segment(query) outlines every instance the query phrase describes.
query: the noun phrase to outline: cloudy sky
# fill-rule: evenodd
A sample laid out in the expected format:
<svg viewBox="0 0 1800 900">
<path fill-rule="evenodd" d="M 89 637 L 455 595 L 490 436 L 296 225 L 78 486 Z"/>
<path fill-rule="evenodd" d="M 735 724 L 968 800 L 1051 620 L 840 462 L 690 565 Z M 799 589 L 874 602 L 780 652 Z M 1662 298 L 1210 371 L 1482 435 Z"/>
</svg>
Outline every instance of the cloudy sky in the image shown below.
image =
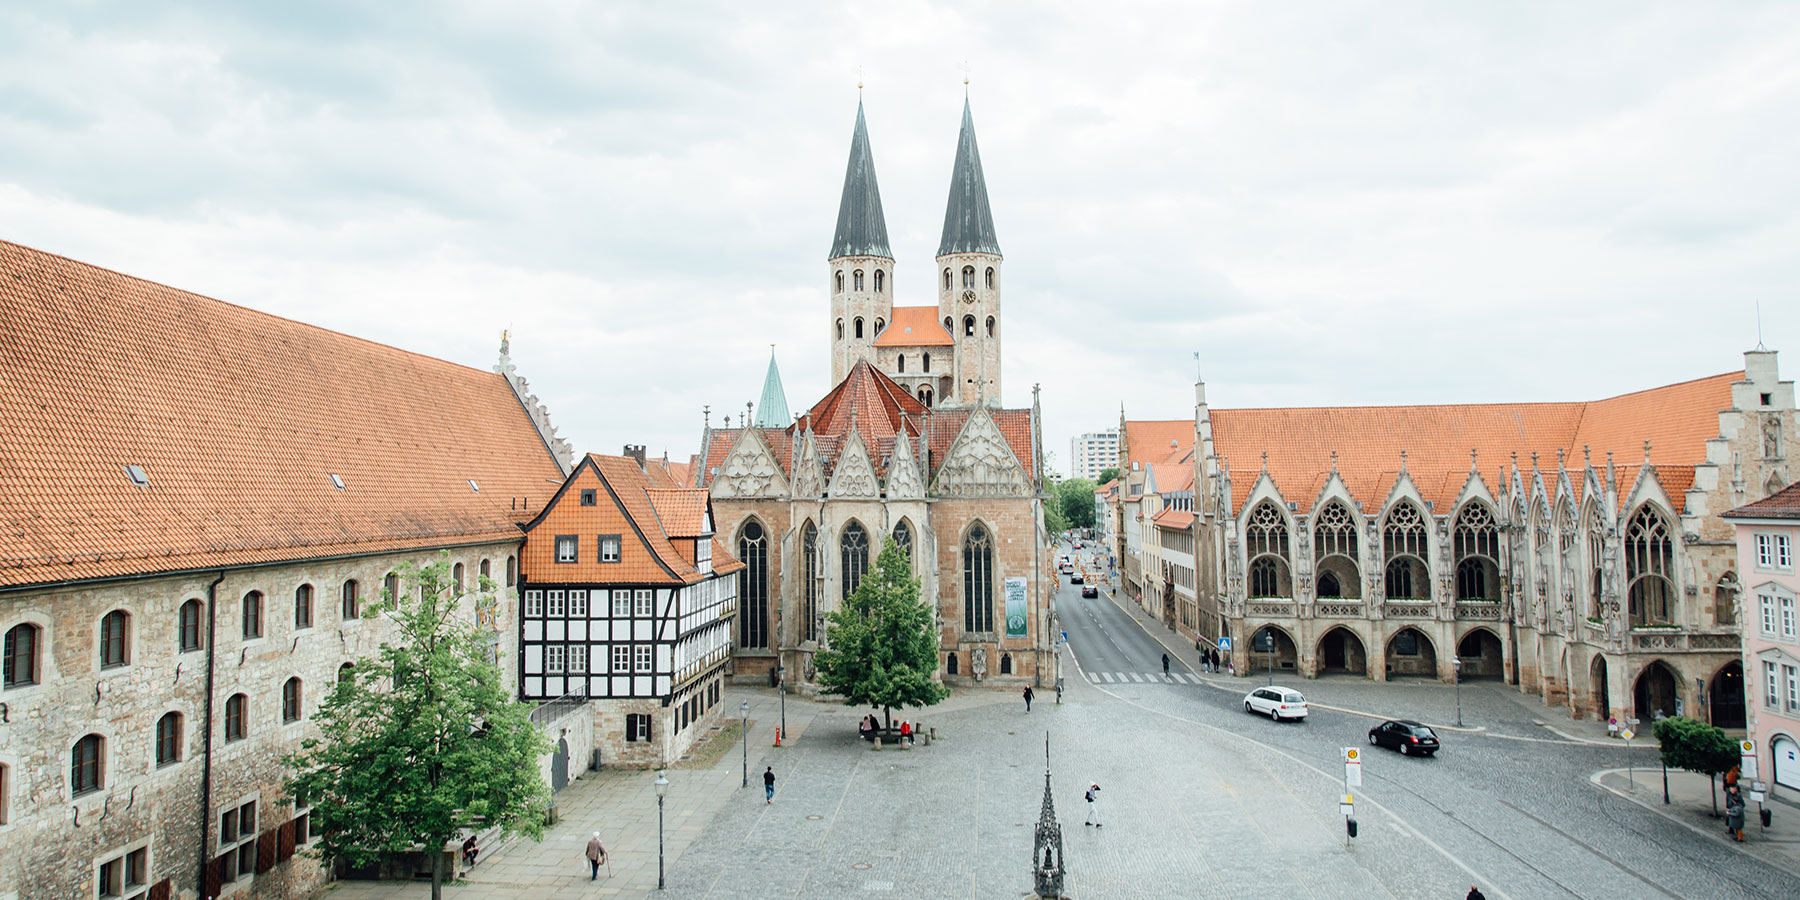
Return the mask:
<svg viewBox="0 0 1800 900">
<path fill-rule="evenodd" d="M 1216 406 L 1583 400 L 1734 369 L 1758 337 L 1800 362 L 1800 8 L 1791 3 L 922 3 L 381 3 L 8 4 L 0 7 L 0 238 L 481 368 L 492 366 L 501 329 L 512 329 L 514 357 L 577 449 L 610 452 L 634 442 L 681 457 L 697 449 L 703 404 L 735 418 L 758 393 L 772 342 L 796 411 L 829 389 L 827 254 L 861 80 L 903 305 L 926 304 L 967 73 L 1000 242 L 1006 255 L 1004 401 L 1023 406 L 1042 383 L 1047 447 L 1063 465 L 1071 434 L 1115 424 L 1122 401 L 1134 419 L 1188 416 L 1196 354 Z"/>
</svg>

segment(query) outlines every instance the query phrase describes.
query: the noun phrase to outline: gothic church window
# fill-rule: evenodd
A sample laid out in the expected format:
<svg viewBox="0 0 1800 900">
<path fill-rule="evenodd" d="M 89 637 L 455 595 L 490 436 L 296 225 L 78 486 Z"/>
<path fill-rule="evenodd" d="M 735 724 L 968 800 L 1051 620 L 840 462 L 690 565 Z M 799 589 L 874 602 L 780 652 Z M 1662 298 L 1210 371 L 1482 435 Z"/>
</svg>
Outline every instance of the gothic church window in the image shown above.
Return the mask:
<svg viewBox="0 0 1800 900">
<path fill-rule="evenodd" d="M 739 594 L 741 605 L 739 640 L 739 647 L 760 649 L 767 646 L 768 560 L 768 539 L 763 526 L 753 518 L 743 526 L 738 539 L 738 557 L 745 565 L 739 572 Z"/>
<path fill-rule="evenodd" d="M 1604 583 L 1604 571 L 1605 549 L 1602 527 L 1597 509 L 1590 505 L 1587 516 L 1588 546 L 1588 564 L 1590 568 L 1588 583 L 1588 615 L 1593 618 L 1603 618 L 1605 614 Z"/>
<path fill-rule="evenodd" d="M 1484 504 L 1468 503 L 1458 516 L 1453 535 L 1453 551 L 1456 562 L 1456 600 L 1490 600 L 1499 598 L 1498 570 L 1497 563 L 1498 532 L 1493 515 Z"/>
<path fill-rule="evenodd" d="M 980 524 L 975 524 L 968 533 L 963 548 L 964 608 L 964 629 L 966 633 L 989 633 L 994 630 L 993 587 L 993 564 L 994 544 L 991 534 Z"/>
<path fill-rule="evenodd" d="M 874 274 L 874 289 L 876 293 L 880 293 L 884 292 L 885 276 L 884 270 L 877 269 Z"/>
<path fill-rule="evenodd" d="M 864 275 L 863 271 L 859 269 L 854 271 L 853 276 L 853 291 L 860 292 L 864 290 Z"/>
<path fill-rule="evenodd" d="M 1673 572 L 1672 543 L 1666 523 L 1649 505 L 1644 505 L 1632 518 L 1628 527 L 1625 547 L 1626 551 L 1630 624 L 1634 626 L 1673 623 L 1674 584 L 1670 576 Z"/>
<path fill-rule="evenodd" d="M 904 353 L 897 355 L 897 373 L 904 373 L 906 366 L 906 358 Z"/>
<path fill-rule="evenodd" d="M 1429 576 L 1425 563 L 1428 554 L 1426 525 L 1417 507 L 1406 501 L 1400 501 L 1389 513 L 1383 534 L 1385 567 L 1384 576 L 1386 597 L 1398 599 L 1428 599 L 1430 592 Z"/>
<path fill-rule="evenodd" d="M 1360 570 L 1358 551 L 1358 530 L 1356 521 L 1342 502 L 1332 499 L 1316 515 L 1314 525 L 1315 565 L 1319 573 L 1316 584 L 1316 596 L 1327 598 L 1360 597 Z"/>
<path fill-rule="evenodd" d="M 911 527 L 905 519 L 895 525 L 893 532 L 893 540 L 906 555 L 910 564 L 913 556 L 913 539 Z"/>
<path fill-rule="evenodd" d="M 1251 571 L 1250 597 L 1291 597 L 1289 575 L 1289 537 L 1286 521 L 1272 502 L 1265 500 L 1254 509 L 1245 528 L 1245 543 Z"/>
<path fill-rule="evenodd" d="M 860 339 L 864 337 L 864 320 L 860 317 L 854 318 L 854 337 Z"/>
<path fill-rule="evenodd" d="M 802 620 L 803 641 L 817 641 L 817 604 L 819 593 L 819 585 L 823 575 L 820 569 L 817 543 L 818 531 L 811 522 L 807 522 L 803 530 L 802 543 L 804 574 Z"/>
<path fill-rule="evenodd" d="M 921 354 L 921 371 L 928 373 L 931 371 L 931 356 L 929 352 L 925 352 Z"/>
<path fill-rule="evenodd" d="M 918 398 L 921 403 L 928 408 L 932 407 L 933 403 L 933 393 L 930 387 L 921 387 L 918 391 Z"/>
<path fill-rule="evenodd" d="M 869 560 L 869 543 L 867 533 L 860 523 L 852 520 L 845 528 L 840 538 L 841 572 L 842 599 L 846 601 L 859 585 L 868 568 Z"/>
<path fill-rule="evenodd" d="M 964 317 L 964 330 L 965 336 L 975 336 L 976 332 L 976 320 L 974 316 L 970 315 Z"/>
</svg>

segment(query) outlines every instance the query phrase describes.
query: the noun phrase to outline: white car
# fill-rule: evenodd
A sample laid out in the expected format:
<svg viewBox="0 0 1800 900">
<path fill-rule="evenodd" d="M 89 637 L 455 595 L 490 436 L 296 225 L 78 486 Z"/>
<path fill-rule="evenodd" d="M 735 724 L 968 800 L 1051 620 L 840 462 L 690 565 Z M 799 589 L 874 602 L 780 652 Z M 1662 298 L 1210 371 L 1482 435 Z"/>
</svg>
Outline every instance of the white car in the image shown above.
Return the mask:
<svg viewBox="0 0 1800 900">
<path fill-rule="evenodd" d="M 1279 686 L 1271 686 L 1253 690 L 1244 698 L 1244 708 L 1247 713 L 1265 714 L 1277 722 L 1289 719 L 1304 719 L 1308 712 L 1307 702 L 1299 692 Z"/>
</svg>

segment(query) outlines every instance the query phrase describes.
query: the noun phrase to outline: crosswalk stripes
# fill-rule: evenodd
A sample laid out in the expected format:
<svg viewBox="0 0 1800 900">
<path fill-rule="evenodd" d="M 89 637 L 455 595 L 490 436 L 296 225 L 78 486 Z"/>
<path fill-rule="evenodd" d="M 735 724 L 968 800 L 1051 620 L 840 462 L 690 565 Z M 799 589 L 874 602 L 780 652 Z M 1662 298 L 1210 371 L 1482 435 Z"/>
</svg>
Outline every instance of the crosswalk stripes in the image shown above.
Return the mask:
<svg viewBox="0 0 1800 900">
<path fill-rule="evenodd" d="M 1090 682 L 1113 684 L 1138 683 L 1189 684 L 1198 685 L 1203 683 L 1198 675 L 1172 672 L 1165 676 L 1158 673 L 1125 673 L 1091 672 L 1086 674 Z"/>
</svg>

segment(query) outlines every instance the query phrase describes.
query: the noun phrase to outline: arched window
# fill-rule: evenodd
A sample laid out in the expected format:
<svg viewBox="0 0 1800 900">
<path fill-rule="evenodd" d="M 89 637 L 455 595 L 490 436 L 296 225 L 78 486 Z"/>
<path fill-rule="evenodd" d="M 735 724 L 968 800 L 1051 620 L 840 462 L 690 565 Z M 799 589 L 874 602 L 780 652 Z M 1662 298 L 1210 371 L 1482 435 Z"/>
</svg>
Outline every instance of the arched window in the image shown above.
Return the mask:
<svg viewBox="0 0 1800 900">
<path fill-rule="evenodd" d="M 294 624 L 296 628 L 310 628 L 313 623 L 313 600 L 314 590 L 311 584 L 303 584 L 296 588 L 294 606 Z"/>
<path fill-rule="evenodd" d="M 1250 597 L 1289 597 L 1291 593 L 1289 577 L 1289 536 L 1286 521 L 1272 501 L 1264 500 L 1253 510 L 1245 528 L 1245 544 L 1251 572 Z"/>
<path fill-rule="evenodd" d="M 506 587 L 512 587 L 516 586 L 517 574 L 517 562 L 515 556 L 509 555 L 506 561 L 505 581 Z"/>
<path fill-rule="evenodd" d="M 951 675 L 955 675 L 959 674 L 959 667 L 958 654 L 952 652 L 946 655 L 946 674 Z"/>
<path fill-rule="evenodd" d="M 1357 520 L 1341 501 L 1331 500 L 1314 516 L 1315 567 L 1319 573 L 1316 582 L 1316 595 L 1323 598 L 1360 597 L 1360 570 Z"/>
<path fill-rule="evenodd" d="M 992 290 L 995 285 L 995 269 L 989 266 L 986 270 L 986 288 Z"/>
<path fill-rule="evenodd" d="M 261 638 L 263 634 L 262 620 L 263 600 L 263 594 L 258 591 L 251 591 L 244 596 L 242 602 L 242 637 L 246 640 Z"/>
<path fill-rule="evenodd" d="M 943 284 L 944 290 L 948 291 L 953 288 L 952 275 L 951 269 L 945 268 L 943 272 Z"/>
<path fill-rule="evenodd" d="M 844 273 L 841 269 L 835 272 L 835 289 L 837 293 L 842 293 L 844 289 Z"/>
<path fill-rule="evenodd" d="M 155 753 L 156 765 L 160 767 L 170 765 L 180 761 L 182 757 L 182 734 L 183 716 L 177 712 L 168 712 L 158 720 L 156 728 Z"/>
<path fill-rule="evenodd" d="M 864 337 L 864 322 L 861 316 L 854 319 L 854 337 L 860 339 Z"/>
<path fill-rule="evenodd" d="M 239 693 L 231 696 L 226 702 L 224 735 L 226 741 L 234 741 L 243 739 L 247 733 L 246 715 L 247 711 L 247 694 Z"/>
<path fill-rule="evenodd" d="M 962 285 L 964 289 L 975 288 L 975 269 L 971 266 L 965 266 L 962 271 Z"/>
<path fill-rule="evenodd" d="M 905 353 L 902 353 L 897 356 L 897 373 L 905 373 L 906 361 Z"/>
<path fill-rule="evenodd" d="M 823 575 L 821 570 L 817 543 L 818 533 L 816 528 L 809 520 L 802 530 L 802 546 L 804 573 L 802 621 L 803 641 L 817 641 L 819 588 Z"/>
<path fill-rule="evenodd" d="M 454 596 L 460 596 L 465 593 L 466 568 L 464 563 L 458 562 L 453 565 L 453 576 Z"/>
<path fill-rule="evenodd" d="M 836 325 L 837 339 L 842 340 L 845 335 L 844 321 L 841 318 L 837 320 Z"/>
<path fill-rule="evenodd" d="M 964 328 L 965 336 L 975 336 L 976 332 L 976 318 L 972 315 L 967 315 L 964 319 Z"/>
<path fill-rule="evenodd" d="M 880 293 L 884 292 L 885 276 L 884 270 L 877 269 L 874 273 L 874 289 L 876 293 Z"/>
<path fill-rule="evenodd" d="M 38 684 L 40 680 L 38 660 L 41 630 L 36 624 L 21 623 L 8 630 L 4 638 L 3 678 L 0 682 L 6 688 L 21 687 Z"/>
<path fill-rule="evenodd" d="M 928 352 L 922 352 L 921 357 L 921 371 L 927 373 L 931 372 L 931 354 Z"/>
<path fill-rule="evenodd" d="M 859 269 L 854 271 L 853 276 L 853 291 L 860 292 L 864 290 L 864 272 Z"/>
<path fill-rule="evenodd" d="M 1625 546 L 1627 562 L 1628 605 L 1631 625 L 1671 624 L 1673 620 L 1674 595 L 1672 543 L 1666 523 L 1649 505 L 1645 505 L 1631 518 L 1627 531 Z"/>
<path fill-rule="evenodd" d="M 130 615 L 122 610 L 114 610 L 106 615 L 102 621 L 100 655 L 102 669 L 121 667 L 129 664 Z"/>
<path fill-rule="evenodd" d="M 963 545 L 964 613 L 964 631 L 970 633 L 990 633 L 994 630 L 993 585 L 994 576 L 993 569 L 994 543 L 990 533 L 979 523 L 970 528 Z"/>
<path fill-rule="evenodd" d="M 1587 581 L 1589 617 L 1602 620 L 1606 614 L 1605 584 L 1604 579 L 1605 551 L 1603 529 L 1597 508 L 1589 505 L 1586 517 L 1588 560 L 1589 571 Z"/>
<path fill-rule="evenodd" d="M 875 326 L 874 335 L 878 337 L 885 331 L 885 319 L 878 317 L 875 321 Z"/>
<path fill-rule="evenodd" d="M 340 684 L 348 684 L 352 682 L 354 678 L 354 667 L 353 663 L 345 662 L 338 668 L 336 680 Z"/>
<path fill-rule="evenodd" d="M 1000 674 L 1005 675 L 1012 674 L 1012 660 L 1010 654 L 1003 653 L 1001 656 L 999 670 Z"/>
<path fill-rule="evenodd" d="M 768 564 L 768 539 L 763 526 L 756 519 L 751 519 L 740 529 L 737 546 L 738 558 L 745 564 L 739 572 L 740 621 L 739 634 L 739 646 L 745 648 L 763 648 L 767 646 Z"/>
<path fill-rule="evenodd" d="M 1425 562 L 1428 553 L 1426 525 L 1417 507 L 1406 501 L 1401 501 L 1389 512 L 1383 533 L 1385 596 L 1397 599 L 1427 599 L 1431 588 Z"/>
<path fill-rule="evenodd" d="M 480 561 L 478 569 L 478 579 L 481 581 L 486 581 L 490 579 L 490 560 L 485 558 Z M 478 587 L 480 586 L 478 581 Z"/>
<path fill-rule="evenodd" d="M 283 684 L 282 697 L 282 719 L 284 723 L 290 723 L 298 721 L 302 718 L 302 683 L 299 677 L 291 677 Z"/>
<path fill-rule="evenodd" d="M 1483 504 L 1471 502 L 1465 506 L 1458 515 L 1452 538 L 1456 577 L 1456 600 L 1493 600 L 1499 598 L 1498 541 L 1498 532 L 1492 512 Z"/>
<path fill-rule="evenodd" d="M 183 603 L 178 612 L 178 652 L 192 652 L 202 648 L 202 617 L 203 609 L 200 599 L 189 599 Z"/>
<path fill-rule="evenodd" d="M 1714 589 L 1714 601 L 1715 625 L 1722 627 L 1736 625 L 1737 602 L 1740 591 L 1740 585 L 1735 573 L 1727 570 L 1716 583 Z"/>
<path fill-rule="evenodd" d="M 853 520 L 845 528 L 840 538 L 841 569 L 842 581 L 842 597 L 845 601 L 855 591 L 867 570 L 869 561 L 869 545 L 867 533 L 861 524 Z"/>
<path fill-rule="evenodd" d="M 71 752 L 71 795 L 78 796 L 96 791 L 104 787 L 103 755 L 105 739 L 96 734 L 88 734 L 75 743 Z"/>
<path fill-rule="evenodd" d="M 932 407 L 933 403 L 933 393 L 931 388 L 927 387 L 920 387 L 918 393 L 918 398 L 921 403 L 928 408 Z"/>
<path fill-rule="evenodd" d="M 1578 525 L 1572 508 L 1566 501 L 1559 504 L 1556 517 L 1560 564 L 1558 576 L 1563 598 L 1572 606 L 1576 615 L 1584 617 L 1588 614 L 1581 600 L 1575 597 L 1576 589 L 1575 574 L 1580 568 L 1579 554 Z"/>
<path fill-rule="evenodd" d="M 354 621 L 360 617 L 360 608 L 359 583 L 354 579 L 349 579 L 344 582 L 341 589 L 341 618 L 346 621 Z"/>
<path fill-rule="evenodd" d="M 910 565 L 913 555 L 913 536 L 911 526 L 903 519 L 895 525 L 892 535 L 897 546 L 906 554 Z"/>
<path fill-rule="evenodd" d="M 986 332 L 986 336 L 991 337 L 995 336 L 996 319 L 992 316 L 988 316 L 985 322 Z"/>
</svg>

